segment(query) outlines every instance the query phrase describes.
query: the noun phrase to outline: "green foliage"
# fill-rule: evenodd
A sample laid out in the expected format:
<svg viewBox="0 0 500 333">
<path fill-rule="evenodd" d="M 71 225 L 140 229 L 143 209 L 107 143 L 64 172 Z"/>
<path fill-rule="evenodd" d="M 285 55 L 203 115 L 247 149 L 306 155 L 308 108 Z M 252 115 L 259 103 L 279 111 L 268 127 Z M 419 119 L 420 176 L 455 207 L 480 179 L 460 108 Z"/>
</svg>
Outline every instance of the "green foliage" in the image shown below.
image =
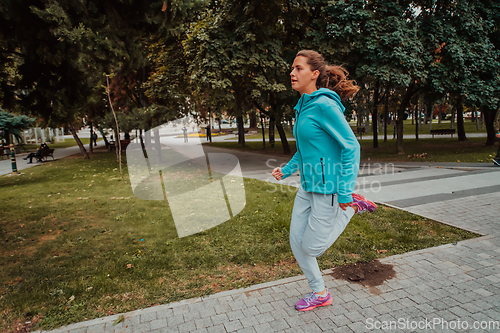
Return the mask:
<svg viewBox="0 0 500 333">
<path fill-rule="evenodd" d="M 29 128 L 30 126 L 35 120 L 34 118 L 29 118 L 24 115 L 16 115 L 6 112 L 0 110 L 0 139 L 5 139 L 7 143 L 11 141 L 9 135 L 11 134 L 19 138 L 21 138 L 22 131 Z"/>
<path fill-rule="evenodd" d="M 447 2 L 442 2 L 437 5 L 425 2 L 422 7 L 420 22 L 420 32 L 427 49 L 431 51 L 432 60 L 429 65 L 430 78 L 429 85 L 431 90 L 441 95 L 448 94 L 465 97 L 465 102 L 470 105 L 480 106 L 484 105 L 495 108 L 499 107 L 500 90 L 500 55 L 491 37 L 498 35 L 498 29 L 487 13 L 482 11 L 482 1 L 476 1 Z M 499 7 L 496 5 L 497 12 Z"/>
<path fill-rule="evenodd" d="M 84 116 L 94 122 L 105 122 L 109 106 L 102 96 L 103 73 L 115 73 L 112 95 L 124 126 L 147 129 L 172 119 L 191 114 L 203 119 L 208 114 L 239 116 L 256 109 L 278 123 L 294 118 L 293 108 L 298 96 L 290 87 L 289 68 L 297 51 L 303 48 L 317 49 L 332 64 L 343 64 L 363 89 L 348 107 L 364 118 L 389 96 L 389 113 L 402 117 L 409 106 L 425 95 L 426 104 L 445 98 L 457 103 L 493 110 L 498 109 L 500 97 L 500 6 L 497 1 L 473 0 L 454 2 L 419 1 L 313 0 L 253 0 L 242 2 L 227 1 L 153 0 L 146 1 L 94 0 L 76 2 L 15 0 L 0 3 L 0 104 L 12 110 L 22 109 L 41 117 L 48 123 L 65 123 Z"/>
</svg>

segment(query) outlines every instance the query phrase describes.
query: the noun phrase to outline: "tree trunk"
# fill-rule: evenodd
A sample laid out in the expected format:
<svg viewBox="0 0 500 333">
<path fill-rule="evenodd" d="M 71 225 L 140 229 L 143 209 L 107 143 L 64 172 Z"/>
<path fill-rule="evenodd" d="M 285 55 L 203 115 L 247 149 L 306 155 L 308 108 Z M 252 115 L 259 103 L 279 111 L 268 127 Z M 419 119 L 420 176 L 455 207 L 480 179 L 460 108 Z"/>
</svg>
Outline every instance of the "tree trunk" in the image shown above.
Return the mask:
<svg viewBox="0 0 500 333">
<path fill-rule="evenodd" d="M 396 150 L 398 154 L 404 154 L 403 143 L 403 124 L 404 114 L 412 96 L 417 90 L 414 89 L 414 83 L 411 83 L 408 87 L 402 100 L 398 112 L 396 125 L 397 129 L 397 139 Z"/>
<path fill-rule="evenodd" d="M 378 115 L 379 93 L 379 80 L 377 80 L 375 85 L 373 99 L 372 120 L 373 143 L 373 148 L 378 148 Z"/>
<path fill-rule="evenodd" d="M 430 116 L 429 127 L 429 131 L 432 130 L 433 117 L 434 113 L 434 105 L 430 104 L 429 103 L 430 111 Z"/>
<path fill-rule="evenodd" d="M 418 138 L 419 132 L 418 134 L 419 128 L 419 119 L 420 117 L 416 115 L 419 113 L 418 108 L 418 100 L 417 103 L 415 106 L 414 110 L 415 126 L 415 133 L 416 141 L 418 141 L 419 136 Z"/>
<path fill-rule="evenodd" d="M 151 166 L 149 160 L 149 156 L 148 156 L 146 147 L 144 142 L 144 138 L 142 134 L 143 132 L 143 130 L 141 128 L 139 131 L 139 139 L 141 147 L 142 150 L 146 161 L 148 170 L 151 170 Z"/>
<path fill-rule="evenodd" d="M 265 129 L 263 119 L 264 117 L 262 113 L 260 111 L 260 116 L 262 132 L 263 146 L 263 150 L 267 149 L 266 148 L 265 131 Z"/>
<path fill-rule="evenodd" d="M 455 120 L 455 116 L 457 113 L 457 107 L 456 105 L 452 107 L 451 117 L 450 122 L 450 129 L 453 129 L 454 127 Z"/>
<path fill-rule="evenodd" d="M 438 114 L 438 123 L 439 127 L 441 125 L 442 111 L 444 107 L 444 102 L 439 105 Z"/>
<path fill-rule="evenodd" d="M 109 143 L 103 130 L 99 125 L 98 129 L 102 136 L 105 143 L 106 149 L 110 148 L 109 147 Z"/>
<path fill-rule="evenodd" d="M 281 123 L 281 122 L 278 121 L 276 124 L 276 127 L 280 136 L 281 141 L 283 149 L 284 154 L 288 155 L 292 153 L 291 152 L 289 144 L 287 140 L 285 132 Z"/>
<path fill-rule="evenodd" d="M 116 131 L 115 146 L 117 150 L 117 156 L 119 164 L 119 169 L 121 178 L 123 179 L 122 167 L 121 158 L 121 146 L 119 134 L 120 134 L 119 129 L 118 121 L 117 120 L 113 105 L 111 100 L 109 86 L 109 77 L 107 77 L 107 87 L 107 94 L 111 110 L 112 110 L 115 122 L 116 127 Z"/>
<path fill-rule="evenodd" d="M 250 128 L 257 128 L 257 118 L 256 111 L 252 111 L 252 113 L 251 111 L 249 115 L 250 123 Z"/>
<path fill-rule="evenodd" d="M 386 91 L 385 101 L 384 124 L 384 142 L 387 142 L 387 128 L 389 117 L 389 111 L 388 107 L 389 101 L 389 91 Z"/>
<path fill-rule="evenodd" d="M 275 118 L 274 116 L 270 116 L 269 127 L 269 139 L 271 148 L 274 148 L 275 144 L 275 137 L 274 132 L 275 122 Z"/>
<path fill-rule="evenodd" d="M 464 141 L 467 139 L 464 127 L 463 111 L 462 96 L 457 97 L 456 113 L 457 111 L 457 124 L 458 140 L 460 141 Z M 452 118 L 453 120 L 453 115 Z"/>
<path fill-rule="evenodd" d="M 486 146 L 487 145 L 494 145 L 496 141 L 495 130 L 494 125 L 494 121 L 496 114 L 496 110 L 486 106 L 481 106 L 482 112 L 481 112 L 484 117 L 484 122 L 486 126 L 487 134 Z"/>
<path fill-rule="evenodd" d="M 89 156 L 84 146 L 78 136 L 73 126 L 71 125 L 69 125 L 69 127 L 70 131 L 78 145 L 82 154 L 83 154 L 84 158 L 85 159 L 89 159 Z"/>
<path fill-rule="evenodd" d="M 421 116 L 422 111 L 426 112 L 425 108 L 422 110 L 419 109 L 418 112 L 419 112 L 418 117 L 420 123 L 419 124 L 419 129 L 421 132 L 424 124 L 424 118 L 422 117 Z M 424 106 L 419 106 L 422 107 Z"/>
<path fill-rule="evenodd" d="M 474 108 L 475 119 L 476 125 L 476 130 L 479 130 L 479 126 L 478 113 L 477 108 L 475 105 Z"/>
<path fill-rule="evenodd" d="M 5 138 L 6 146 L 10 147 L 11 141 L 11 135 L 9 131 L 5 131 L 4 140 Z M 38 141 L 35 143 L 38 144 Z"/>
<path fill-rule="evenodd" d="M 428 105 L 425 105 L 424 108 L 424 124 L 427 125 L 429 119 L 428 110 Z"/>
<path fill-rule="evenodd" d="M 116 154 L 117 162 L 120 162 L 121 160 L 121 146 L 120 137 L 119 133 L 116 128 L 113 129 L 115 140 L 115 150 Z"/>
<path fill-rule="evenodd" d="M 90 132 L 90 137 L 89 152 L 92 153 L 93 153 L 93 142 L 92 138 L 93 130 L 93 123 L 91 122 L 89 122 Z"/>
<path fill-rule="evenodd" d="M 244 148 L 245 146 L 244 126 L 243 121 L 243 115 L 238 115 L 236 118 L 237 122 L 238 134 L 238 144 L 242 145 Z"/>
</svg>

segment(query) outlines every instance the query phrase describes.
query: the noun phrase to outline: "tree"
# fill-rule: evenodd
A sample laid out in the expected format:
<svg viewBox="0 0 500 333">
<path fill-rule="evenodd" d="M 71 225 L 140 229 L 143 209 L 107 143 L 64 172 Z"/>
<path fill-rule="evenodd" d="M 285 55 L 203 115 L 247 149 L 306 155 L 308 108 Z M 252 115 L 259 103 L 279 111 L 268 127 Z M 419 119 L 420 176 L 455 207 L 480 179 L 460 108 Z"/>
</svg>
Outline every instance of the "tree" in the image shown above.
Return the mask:
<svg viewBox="0 0 500 333">
<path fill-rule="evenodd" d="M 97 1 L 93 0 L 81 1 L 18 0 L 0 3 L 0 26 L 3 32 L 0 42 L 0 48 L 5 54 L 17 54 L 21 59 L 18 69 L 22 78 L 19 84 L 10 88 L 3 96 L 3 104 L 16 102 L 13 96 L 22 96 L 20 103 L 32 112 L 44 118 L 49 123 L 68 123 L 86 112 L 87 100 L 103 82 L 103 73 L 111 73 L 112 69 L 126 71 L 141 68 L 144 64 L 147 54 L 144 50 L 143 38 L 159 30 L 173 32 L 192 7 L 201 1 L 173 0 L 168 1 L 158 0 L 142 1 L 134 0 L 125 2 L 118 0 Z"/>
<path fill-rule="evenodd" d="M 269 1 L 254 0 L 245 2 L 212 1 L 200 21 L 193 24 L 188 34 L 188 39 L 183 43 L 187 55 L 192 82 L 204 91 L 210 91 L 210 100 L 205 100 L 209 105 L 214 103 L 221 104 L 238 119 L 240 145 L 244 143 L 242 120 L 244 112 L 256 107 L 261 114 L 270 117 L 270 141 L 274 141 L 274 125 L 278 129 L 285 154 L 290 151 L 282 123 L 285 113 L 291 110 L 297 99 L 296 93 L 291 89 L 289 73 L 289 67 L 300 48 L 299 44 L 304 38 L 308 25 L 321 10 L 321 4 L 328 1 L 293 1 L 275 0 Z"/>
<path fill-rule="evenodd" d="M 4 111 L 0 108 L 0 135 L 1 139 L 5 139 L 7 144 L 10 144 L 11 142 L 10 136 L 12 135 L 16 137 L 19 141 L 23 138 L 21 137 L 22 131 L 29 128 L 32 122 L 36 120 L 33 118 L 29 118 L 24 115 L 15 115 Z"/>
<path fill-rule="evenodd" d="M 402 98 L 399 105 L 397 115 L 397 142 L 396 149 L 398 153 L 403 153 L 403 118 L 412 96 L 419 91 L 427 76 L 425 53 L 418 31 L 417 16 L 411 1 L 397 1 L 391 0 L 372 2 L 360 0 L 331 2 L 326 9 L 329 18 L 325 34 L 320 38 L 323 43 L 322 48 L 330 50 L 331 58 L 341 62 L 347 62 L 356 69 L 354 73 L 357 80 L 361 85 L 368 85 L 372 91 L 372 114 L 374 147 L 378 147 L 377 138 L 378 105 L 389 92 L 391 88 L 402 91 Z"/>
<path fill-rule="evenodd" d="M 432 54 L 433 58 L 429 68 L 429 81 L 430 89 L 442 94 L 449 94 L 457 114 L 457 123 L 458 137 L 460 141 L 466 140 L 463 119 L 463 104 L 475 105 L 495 108 L 498 103 L 498 95 L 500 64 L 499 51 L 490 37 L 495 29 L 488 18 L 480 11 L 481 1 L 470 0 L 458 2 L 442 2 L 426 1 L 422 2 L 422 11 L 420 17 L 422 36 L 428 49 L 433 50 Z"/>
</svg>

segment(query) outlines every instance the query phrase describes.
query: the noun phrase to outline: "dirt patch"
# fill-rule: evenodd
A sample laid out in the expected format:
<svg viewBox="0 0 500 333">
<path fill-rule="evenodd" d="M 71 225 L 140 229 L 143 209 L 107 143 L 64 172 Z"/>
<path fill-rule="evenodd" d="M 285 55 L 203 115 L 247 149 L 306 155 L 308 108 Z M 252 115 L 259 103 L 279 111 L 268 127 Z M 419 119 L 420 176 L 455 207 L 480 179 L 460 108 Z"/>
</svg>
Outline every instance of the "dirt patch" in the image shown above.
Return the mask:
<svg viewBox="0 0 500 333">
<path fill-rule="evenodd" d="M 252 285 L 275 280 L 281 277 L 290 275 L 292 271 L 298 269 L 298 265 L 294 259 L 289 259 L 280 261 L 271 266 L 264 264 L 246 265 L 238 265 L 220 266 L 215 269 L 213 273 L 209 275 L 203 274 L 197 275 L 191 279 L 183 282 L 177 281 L 171 281 L 169 284 L 170 287 L 175 289 L 177 293 L 185 293 L 193 291 L 193 287 L 188 286 L 191 281 L 203 281 L 203 285 L 196 288 L 197 290 L 202 291 L 211 290 L 211 294 L 226 290 L 229 290 L 243 286 Z M 158 283 L 165 284 L 168 279 L 160 278 Z"/>
<path fill-rule="evenodd" d="M 384 264 L 376 260 L 368 262 L 360 262 L 337 267 L 333 269 L 331 274 L 334 278 L 358 283 L 370 287 L 375 287 L 396 276 L 396 272 L 394 270 L 392 265 Z M 376 288 L 370 290 L 376 291 Z"/>
<path fill-rule="evenodd" d="M 31 332 L 33 327 L 41 320 L 41 316 L 36 316 L 29 319 L 17 319 L 10 323 L 11 324 L 6 327 L 6 333 L 24 333 Z"/>
</svg>

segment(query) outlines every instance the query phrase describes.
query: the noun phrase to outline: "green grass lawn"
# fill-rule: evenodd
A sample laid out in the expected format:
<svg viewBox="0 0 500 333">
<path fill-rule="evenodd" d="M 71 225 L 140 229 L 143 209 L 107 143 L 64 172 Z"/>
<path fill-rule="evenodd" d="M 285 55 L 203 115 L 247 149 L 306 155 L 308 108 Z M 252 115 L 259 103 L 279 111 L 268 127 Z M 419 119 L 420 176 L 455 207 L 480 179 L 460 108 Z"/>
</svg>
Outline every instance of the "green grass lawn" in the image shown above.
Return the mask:
<svg viewBox="0 0 500 333">
<path fill-rule="evenodd" d="M 464 128 L 466 133 L 486 133 L 486 127 L 482 128 L 479 122 L 479 129 L 476 129 L 476 123 L 469 120 L 464 120 Z M 403 124 L 403 130 L 405 135 L 415 135 L 415 124 L 411 125 L 411 120 L 405 120 Z M 435 119 L 432 125 L 432 129 L 450 129 L 451 124 L 450 120 L 443 120 L 440 125 Z M 419 135 L 424 134 L 430 134 L 430 129 L 429 124 L 419 125 Z M 394 126 L 388 126 L 388 136 L 392 136 L 394 130 Z M 379 129 L 379 134 L 383 136 L 383 128 L 381 122 Z M 457 125 L 455 120 L 453 128 L 457 131 Z M 371 127 L 370 132 L 371 134 Z"/>
<path fill-rule="evenodd" d="M 363 160 L 392 161 L 408 161 L 431 162 L 457 162 L 480 163 L 490 163 L 497 152 L 498 146 L 485 146 L 486 138 L 470 138 L 462 143 L 456 138 L 436 138 L 434 139 L 421 139 L 417 140 L 411 139 L 404 140 L 403 146 L 405 154 L 400 155 L 396 154 L 396 144 L 395 140 L 388 140 L 386 143 L 379 139 L 379 147 L 374 149 L 372 140 L 363 140 L 360 142 L 362 147 L 361 157 Z"/>
<path fill-rule="evenodd" d="M 457 138 L 441 138 L 431 139 L 405 139 L 403 145 L 405 153 L 400 155 L 396 154 L 396 139 L 388 139 L 387 143 L 379 139 L 379 147 L 374 149 L 372 139 L 360 140 L 362 160 L 383 161 L 408 161 L 431 162 L 458 162 L 481 163 L 490 163 L 497 151 L 498 145 L 490 146 L 485 145 L 486 138 L 470 138 L 463 142 L 459 142 Z M 266 151 L 262 150 L 262 142 L 246 142 L 245 147 L 241 147 L 237 142 L 217 142 L 209 145 L 217 147 L 251 151 L 257 151 L 272 154 L 283 154 L 282 143 L 277 141 L 274 148 L 271 148 L 269 143 L 266 143 Z M 295 142 L 290 140 L 289 144 L 293 154 L 295 151 Z"/>
<path fill-rule="evenodd" d="M 475 122 L 467 121 L 467 119 L 464 123 L 464 128 L 466 133 L 486 133 L 486 128 L 481 128 L 480 124 L 477 130 Z M 405 120 L 403 126 L 403 130 L 405 135 L 415 135 L 415 125 L 411 125 L 411 120 Z M 436 120 L 432 125 L 432 129 L 449 129 L 451 124 L 449 120 L 443 120 L 440 125 Z M 426 134 L 430 134 L 430 128 L 428 123 L 423 125 L 419 125 L 419 135 Z M 262 129 L 258 127 L 258 134 L 248 135 L 244 136 L 248 139 L 262 139 Z M 387 126 L 388 137 L 392 138 L 394 127 L 390 125 Z M 286 138 L 293 138 L 293 135 L 291 131 L 285 130 Z M 379 126 L 379 136 L 384 134 L 382 123 Z M 269 130 L 270 129 L 266 128 L 266 141 L 270 140 L 269 139 Z M 368 134 L 362 135 L 367 137 L 371 135 L 371 123 L 368 130 Z M 354 128 L 357 127 L 356 122 L 351 121 L 349 125 Z M 276 139 L 279 139 L 279 134 L 276 129 L 275 134 Z M 456 121 L 454 127 L 456 131 Z M 286 125 L 285 128 L 289 128 Z"/>
<path fill-rule="evenodd" d="M 25 170 L 22 175 L 0 176 L 2 211 L 0 218 L 0 314 L 0 331 L 15 331 L 19 324 L 31 320 L 32 329 L 49 329 L 85 320 L 190 298 L 301 274 L 288 243 L 289 224 L 296 188 L 286 187 L 277 193 L 272 184 L 245 178 L 246 205 L 243 211 L 226 222 L 206 231 L 182 238 L 177 237 L 168 202 L 141 200 L 133 196 L 125 167 L 125 179 L 120 179 L 115 153 L 95 152 L 88 161 L 76 155 Z M 398 210 L 380 206 L 375 213 L 355 216 L 339 239 L 320 259 L 321 269 L 356 261 L 364 261 L 476 237 L 477 235 Z"/>
</svg>

